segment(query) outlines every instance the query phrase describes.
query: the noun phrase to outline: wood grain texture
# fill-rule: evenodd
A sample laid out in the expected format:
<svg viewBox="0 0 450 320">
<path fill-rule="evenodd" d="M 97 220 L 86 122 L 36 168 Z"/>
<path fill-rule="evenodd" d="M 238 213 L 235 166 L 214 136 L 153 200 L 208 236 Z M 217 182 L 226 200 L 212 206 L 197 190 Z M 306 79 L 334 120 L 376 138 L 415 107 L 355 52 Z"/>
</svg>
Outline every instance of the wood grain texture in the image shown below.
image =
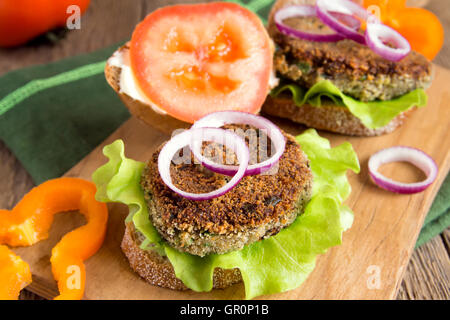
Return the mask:
<svg viewBox="0 0 450 320">
<path fill-rule="evenodd" d="M 174 0 L 170 1 L 158 0 L 110 1 L 92 0 L 90 8 L 82 19 L 82 29 L 69 32 L 66 37 L 55 45 L 29 45 L 15 49 L 0 49 L 0 75 L 8 71 L 34 64 L 54 61 L 77 54 L 90 52 L 128 38 L 136 24 L 149 12 L 160 6 L 178 3 L 193 3 L 199 1 Z M 439 236 L 431 242 L 426 244 L 427 250 L 420 248 L 414 251 L 398 296 L 399 299 L 424 298 L 436 299 L 443 296 L 443 292 L 438 285 L 434 285 L 424 294 L 424 283 L 431 281 L 449 287 L 448 253 L 450 245 L 449 230 Z M 17 160 L 1 141 L 0 143 L 0 204 L 2 208 L 11 208 L 33 185 L 30 177 Z M 450 13 L 444 0 L 430 0 L 426 8 L 434 12 L 441 20 L 446 31 L 445 45 L 435 60 L 437 64 L 450 68 Z M 34 298 L 31 294 L 23 293 L 23 298 Z M 47 298 L 56 292 L 44 294 Z M 421 277 L 425 274 L 429 275 L 426 280 Z M 410 293 L 406 294 L 407 287 Z"/>
<path fill-rule="evenodd" d="M 444 0 L 429 0 L 425 8 L 430 11 L 434 13 L 440 20 L 443 26 L 445 33 L 444 43 L 442 48 L 438 55 L 435 57 L 434 61 L 435 63 L 445 67 L 450 68 L 450 9 L 448 1 Z"/>
<path fill-rule="evenodd" d="M 450 300 L 450 289 L 449 285 L 450 281 L 449 277 L 450 273 L 450 262 L 448 254 L 441 237 L 436 237 L 416 250 L 417 253 L 412 256 L 403 280 L 402 287 L 397 298 L 402 300 L 433 299 Z"/>
</svg>

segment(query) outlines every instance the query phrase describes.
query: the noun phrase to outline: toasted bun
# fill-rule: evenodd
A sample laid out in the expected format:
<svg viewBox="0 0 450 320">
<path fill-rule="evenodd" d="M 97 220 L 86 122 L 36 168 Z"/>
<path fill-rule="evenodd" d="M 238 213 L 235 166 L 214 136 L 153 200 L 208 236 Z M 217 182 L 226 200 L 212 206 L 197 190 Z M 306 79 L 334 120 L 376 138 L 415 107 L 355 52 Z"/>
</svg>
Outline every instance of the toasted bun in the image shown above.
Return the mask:
<svg viewBox="0 0 450 320">
<path fill-rule="evenodd" d="M 160 255 L 155 251 L 141 249 L 139 241 L 132 223 L 127 224 L 121 246 L 122 250 L 129 261 L 131 268 L 146 281 L 153 285 L 176 290 L 186 290 L 188 289 L 175 275 L 173 267 L 168 259 Z M 242 281 L 242 278 L 239 269 L 226 269 L 215 268 L 213 276 L 213 288 L 223 289 Z"/>
<path fill-rule="evenodd" d="M 129 109 L 130 113 L 146 123 L 165 133 L 171 134 L 175 129 L 184 128 L 188 128 L 192 125 L 177 119 L 167 114 L 162 114 L 155 111 L 151 106 L 140 101 L 132 98 L 120 90 L 120 79 L 121 67 L 112 66 L 108 62 L 105 67 L 105 76 L 108 83 L 114 90 L 128 109 Z M 118 49 L 116 52 L 127 50 L 129 50 L 128 43 Z"/>
<path fill-rule="evenodd" d="M 316 107 L 306 104 L 299 107 L 288 97 L 275 98 L 268 96 L 262 108 L 262 112 L 269 115 L 290 119 L 295 122 L 300 123 L 313 128 L 354 136 L 375 136 L 389 133 L 393 131 L 402 124 L 408 113 L 415 109 L 410 109 L 410 111 L 400 114 L 385 126 L 379 128 L 373 129 L 368 128 L 345 107 L 337 106 L 331 103 L 322 105 L 321 107 Z"/>
</svg>

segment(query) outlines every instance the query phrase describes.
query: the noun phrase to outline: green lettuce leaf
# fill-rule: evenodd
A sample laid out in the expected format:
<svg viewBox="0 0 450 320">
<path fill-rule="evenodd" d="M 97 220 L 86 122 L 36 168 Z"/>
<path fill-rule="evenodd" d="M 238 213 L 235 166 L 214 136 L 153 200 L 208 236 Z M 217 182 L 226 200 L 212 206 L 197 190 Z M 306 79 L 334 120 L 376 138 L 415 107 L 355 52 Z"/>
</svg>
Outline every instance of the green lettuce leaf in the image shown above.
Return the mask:
<svg viewBox="0 0 450 320">
<path fill-rule="evenodd" d="M 97 199 L 106 202 L 120 202 L 130 206 L 130 216 L 137 229 L 146 236 L 147 242 L 141 247 L 151 250 L 155 249 L 167 256 L 174 268 L 176 276 L 188 287 L 196 291 L 211 291 L 213 284 L 212 280 L 214 269 L 219 267 L 225 269 L 236 268 L 240 269 L 245 287 L 245 297 L 249 299 L 261 295 L 281 292 L 296 288 L 303 282 L 314 268 L 317 255 L 325 253 L 327 249 L 341 243 L 342 233 L 350 227 L 353 221 L 353 212 L 342 203 L 348 196 L 351 190 L 345 172 L 350 169 L 357 173 L 360 169 L 357 157 L 350 144 L 346 143 L 331 149 L 328 140 L 320 137 L 314 129 L 309 129 L 297 137 L 297 141 L 310 159 L 314 180 L 313 195 L 303 214 L 298 217 L 293 224 L 271 237 L 246 246 L 242 249 L 224 254 L 212 254 L 201 257 L 177 251 L 168 245 L 159 235 L 149 220 L 149 216 L 143 193 L 139 183 L 144 164 L 125 157 L 123 141 L 118 140 L 104 148 L 104 154 L 109 158 L 109 162 L 96 170 L 92 177 L 97 187 Z"/>
<path fill-rule="evenodd" d="M 161 237 L 150 221 L 147 207 L 140 184 L 141 175 L 145 165 L 145 163 L 126 158 L 124 152 L 124 144 L 122 140 L 117 140 L 111 144 L 104 147 L 103 152 L 106 157 L 109 158 L 109 162 L 99 168 L 93 173 L 92 178 L 97 187 L 96 200 L 104 202 L 117 202 L 126 204 L 129 208 L 129 214 L 126 220 L 127 223 L 132 220 L 136 228 L 146 237 L 146 241 L 142 242 L 141 248 L 148 250 L 150 246 L 161 254 L 164 254 Z"/>
<path fill-rule="evenodd" d="M 322 80 L 314 85 L 308 90 L 294 83 L 282 84 L 271 91 L 271 96 L 276 97 L 283 92 L 288 91 L 292 94 L 293 99 L 296 105 L 300 107 L 306 103 L 319 108 L 324 97 L 331 99 L 336 104 L 342 106 L 346 106 L 353 115 L 359 119 L 367 128 L 374 129 L 387 125 L 393 119 L 401 113 L 415 106 L 422 107 L 427 104 L 427 95 L 423 89 L 417 89 L 399 97 L 388 101 L 379 101 L 363 102 L 355 99 L 342 93 L 333 83 L 328 80 Z"/>
</svg>

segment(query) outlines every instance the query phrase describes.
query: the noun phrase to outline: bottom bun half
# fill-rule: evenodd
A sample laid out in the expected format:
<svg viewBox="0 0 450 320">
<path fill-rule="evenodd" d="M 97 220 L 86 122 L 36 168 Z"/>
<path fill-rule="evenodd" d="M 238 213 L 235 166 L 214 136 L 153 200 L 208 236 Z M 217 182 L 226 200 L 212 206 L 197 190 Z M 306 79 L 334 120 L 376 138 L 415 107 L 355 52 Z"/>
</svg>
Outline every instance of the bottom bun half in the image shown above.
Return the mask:
<svg viewBox="0 0 450 320">
<path fill-rule="evenodd" d="M 299 107 L 289 98 L 275 98 L 268 96 L 262 108 L 262 113 L 277 117 L 290 119 L 292 121 L 314 128 L 352 136 L 376 136 L 386 134 L 393 131 L 403 124 L 407 114 L 415 109 L 413 108 L 406 112 L 402 113 L 392 120 L 386 125 L 382 127 L 374 129 L 368 128 L 345 107 L 335 105 L 331 103 L 322 105 L 321 107 L 316 107 L 306 104 Z"/>
<path fill-rule="evenodd" d="M 127 258 L 132 269 L 147 282 L 154 285 L 175 290 L 188 290 L 181 280 L 176 277 L 173 267 L 167 257 L 163 257 L 155 251 L 151 250 L 144 250 L 140 248 L 140 244 L 139 235 L 131 222 L 126 225 L 125 233 L 122 241 L 121 248 Z M 213 288 L 223 289 L 242 281 L 242 278 L 239 269 L 227 269 L 215 268 L 213 276 Z"/>
</svg>

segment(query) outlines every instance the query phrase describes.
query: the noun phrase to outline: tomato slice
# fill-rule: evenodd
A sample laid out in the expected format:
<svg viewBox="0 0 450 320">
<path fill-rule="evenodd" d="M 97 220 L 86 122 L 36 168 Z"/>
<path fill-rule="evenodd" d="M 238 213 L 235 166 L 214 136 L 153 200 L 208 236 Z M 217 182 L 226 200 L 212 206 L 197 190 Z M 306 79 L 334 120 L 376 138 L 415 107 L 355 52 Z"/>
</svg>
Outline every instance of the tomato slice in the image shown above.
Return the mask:
<svg viewBox="0 0 450 320">
<path fill-rule="evenodd" d="M 132 36 L 130 50 L 131 67 L 139 87 L 150 100 L 177 119 L 191 123 L 212 111 L 235 110 L 257 113 L 261 108 L 269 89 L 268 85 L 272 67 L 272 48 L 269 36 L 259 18 L 252 12 L 236 4 L 230 3 L 210 3 L 193 5 L 178 5 L 161 8 L 148 15 L 135 29 Z"/>
</svg>

